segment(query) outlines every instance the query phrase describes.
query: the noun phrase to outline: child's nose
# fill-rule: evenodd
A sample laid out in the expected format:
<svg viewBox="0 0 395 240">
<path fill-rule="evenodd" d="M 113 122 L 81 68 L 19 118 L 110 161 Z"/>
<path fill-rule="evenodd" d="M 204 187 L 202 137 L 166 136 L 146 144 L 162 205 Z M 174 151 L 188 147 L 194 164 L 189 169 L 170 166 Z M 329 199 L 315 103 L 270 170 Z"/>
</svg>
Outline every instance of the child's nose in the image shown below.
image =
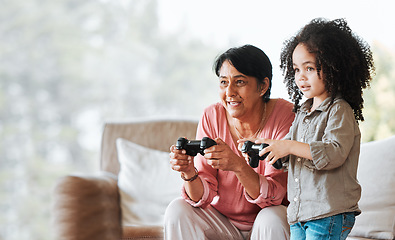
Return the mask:
<svg viewBox="0 0 395 240">
<path fill-rule="evenodd" d="M 296 76 L 296 80 L 301 81 L 305 81 L 306 79 L 305 74 L 302 72 L 301 72 Z"/>
</svg>

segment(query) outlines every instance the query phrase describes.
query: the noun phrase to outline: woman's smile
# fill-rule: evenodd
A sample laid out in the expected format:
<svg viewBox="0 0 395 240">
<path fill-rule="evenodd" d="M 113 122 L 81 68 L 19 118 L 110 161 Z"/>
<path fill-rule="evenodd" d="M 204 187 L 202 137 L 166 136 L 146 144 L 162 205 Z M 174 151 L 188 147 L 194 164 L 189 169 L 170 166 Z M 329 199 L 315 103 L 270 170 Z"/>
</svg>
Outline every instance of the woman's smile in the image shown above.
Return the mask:
<svg viewBox="0 0 395 240">
<path fill-rule="evenodd" d="M 233 108 L 235 108 L 241 105 L 241 102 L 239 101 L 228 101 L 228 105 Z"/>
</svg>

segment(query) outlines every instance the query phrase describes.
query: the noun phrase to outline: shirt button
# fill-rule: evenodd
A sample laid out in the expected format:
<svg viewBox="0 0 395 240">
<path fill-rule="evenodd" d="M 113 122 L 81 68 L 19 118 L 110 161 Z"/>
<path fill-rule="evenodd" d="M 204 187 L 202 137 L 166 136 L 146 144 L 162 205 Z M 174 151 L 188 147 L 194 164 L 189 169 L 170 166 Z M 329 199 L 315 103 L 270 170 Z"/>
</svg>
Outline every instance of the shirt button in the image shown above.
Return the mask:
<svg viewBox="0 0 395 240">
<path fill-rule="evenodd" d="M 299 163 L 301 160 L 301 158 L 298 157 L 297 160 Z"/>
<path fill-rule="evenodd" d="M 293 202 L 297 202 L 298 200 L 298 198 L 296 196 L 293 200 L 295 201 Z"/>
<path fill-rule="evenodd" d="M 302 138 L 304 137 L 300 138 L 300 142 L 304 142 L 304 138 Z"/>
<path fill-rule="evenodd" d="M 310 120 L 306 118 L 304 121 L 305 123 L 309 123 Z"/>
<path fill-rule="evenodd" d="M 295 182 L 298 182 L 300 180 L 297 178 L 295 178 Z"/>
</svg>

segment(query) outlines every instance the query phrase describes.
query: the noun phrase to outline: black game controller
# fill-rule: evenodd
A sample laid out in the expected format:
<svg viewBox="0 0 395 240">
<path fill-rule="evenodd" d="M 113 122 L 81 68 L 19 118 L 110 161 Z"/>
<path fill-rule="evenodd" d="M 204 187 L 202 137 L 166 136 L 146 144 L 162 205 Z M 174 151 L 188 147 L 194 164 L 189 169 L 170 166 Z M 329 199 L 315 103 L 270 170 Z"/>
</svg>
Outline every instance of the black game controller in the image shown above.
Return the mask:
<svg viewBox="0 0 395 240">
<path fill-rule="evenodd" d="M 212 146 L 217 145 L 217 143 L 213 140 L 207 137 L 203 137 L 202 140 L 189 140 L 185 138 L 181 137 L 177 140 L 176 145 L 176 149 L 180 149 L 178 150 L 184 149 L 186 150 L 186 154 L 192 156 L 196 156 L 198 152 L 199 153 L 204 156 L 204 150 Z"/>
<path fill-rule="evenodd" d="M 259 152 L 269 145 L 265 143 L 259 144 L 254 144 L 253 142 L 249 141 L 245 141 L 243 145 L 241 150 L 243 153 L 247 153 L 249 157 L 249 164 L 252 168 L 256 168 L 259 164 L 259 160 L 263 160 L 268 156 L 269 152 L 263 155 L 264 156 L 259 156 Z M 282 167 L 282 163 L 280 159 L 273 164 L 273 167 L 277 169 L 281 169 Z"/>
</svg>

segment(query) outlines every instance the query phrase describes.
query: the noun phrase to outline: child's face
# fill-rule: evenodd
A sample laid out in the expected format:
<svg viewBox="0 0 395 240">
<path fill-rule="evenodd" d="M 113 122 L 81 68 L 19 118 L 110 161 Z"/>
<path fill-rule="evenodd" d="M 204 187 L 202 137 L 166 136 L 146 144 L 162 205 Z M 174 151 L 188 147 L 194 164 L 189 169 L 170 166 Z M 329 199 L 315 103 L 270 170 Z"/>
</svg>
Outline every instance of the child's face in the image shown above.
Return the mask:
<svg viewBox="0 0 395 240">
<path fill-rule="evenodd" d="M 295 49 L 292 56 L 293 63 L 293 67 L 295 72 L 295 82 L 299 88 L 306 98 L 314 98 L 314 104 L 318 104 L 325 100 L 329 96 L 325 88 L 325 85 L 321 76 L 323 76 L 321 73 L 319 77 L 316 67 L 315 54 L 309 52 L 304 44 L 300 43 Z"/>
</svg>

